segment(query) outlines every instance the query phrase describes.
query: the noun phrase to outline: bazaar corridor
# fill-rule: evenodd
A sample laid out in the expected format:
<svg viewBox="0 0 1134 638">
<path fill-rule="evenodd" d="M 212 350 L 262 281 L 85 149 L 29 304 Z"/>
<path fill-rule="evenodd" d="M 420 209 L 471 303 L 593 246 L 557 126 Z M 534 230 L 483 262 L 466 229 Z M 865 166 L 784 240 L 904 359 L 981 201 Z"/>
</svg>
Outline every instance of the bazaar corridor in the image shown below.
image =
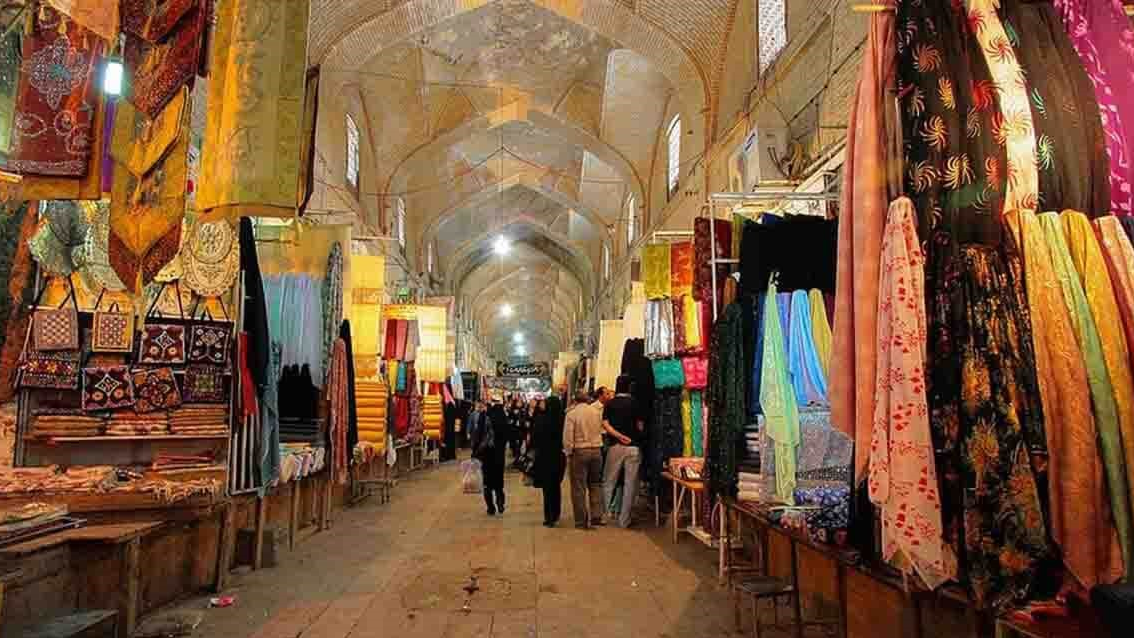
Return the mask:
<svg viewBox="0 0 1134 638">
<path fill-rule="evenodd" d="M 687 638 L 729 635 L 732 619 L 728 596 L 716 587 L 713 554 L 691 539 L 672 545 L 667 527 L 654 528 L 652 518 L 634 530 L 577 531 L 568 525 L 552 530 L 541 526 L 539 491 L 522 485 L 519 473 L 511 472 L 506 477 L 509 504 L 504 517 L 486 517 L 480 496 L 461 493 L 458 465 L 450 463 L 404 480 L 388 506 L 374 500 L 337 513 L 331 531 L 316 535 L 283 556 L 278 567 L 235 577 L 227 593 L 237 596 L 234 607 L 206 610 L 204 620 L 193 635 L 199 638 L 541 638 L 594 637 Z M 207 598 L 186 601 L 181 608 L 198 610 L 207 605 Z M 479 589 L 470 597 L 464 589 L 476 575 Z"/>
</svg>

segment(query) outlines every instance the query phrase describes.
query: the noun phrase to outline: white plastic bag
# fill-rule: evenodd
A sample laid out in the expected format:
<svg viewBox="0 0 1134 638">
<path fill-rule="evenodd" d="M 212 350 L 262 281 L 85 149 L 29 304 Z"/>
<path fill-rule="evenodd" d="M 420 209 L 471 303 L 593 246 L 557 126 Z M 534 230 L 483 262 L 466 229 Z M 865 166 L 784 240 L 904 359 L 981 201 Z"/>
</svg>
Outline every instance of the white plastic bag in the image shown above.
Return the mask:
<svg viewBox="0 0 1134 638">
<path fill-rule="evenodd" d="M 462 475 L 462 489 L 465 494 L 480 494 L 482 491 L 481 461 L 474 459 L 465 460 L 461 465 Z"/>
</svg>

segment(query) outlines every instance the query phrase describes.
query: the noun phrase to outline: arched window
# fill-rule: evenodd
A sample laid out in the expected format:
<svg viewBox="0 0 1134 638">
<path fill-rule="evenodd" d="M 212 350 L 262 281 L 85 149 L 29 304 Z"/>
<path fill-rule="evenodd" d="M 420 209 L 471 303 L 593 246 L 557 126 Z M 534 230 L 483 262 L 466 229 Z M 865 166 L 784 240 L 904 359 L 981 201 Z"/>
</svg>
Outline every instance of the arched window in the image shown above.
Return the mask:
<svg viewBox="0 0 1134 638">
<path fill-rule="evenodd" d="M 432 241 L 427 244 L 427 272 L 431 274 L 434 272 L 434 244 Z"/>
<path fill-rule="evenodd" d="M 611 255 L 610 244 L 603 242 L 603 249 L 602 257 L 603 279 L 605 280 L 609 280 L 611 276 Z"/>
<path fill-rule="evenodd" d="M 346 180 L 357 196 L 359 189 L 360 155 L 360 136 L 358 127 L 351 115 L 347 114 L 346 117 L 347 144 L 346 151 Z"/>
<path fill-rule="evenodd" d="M 776 60 L 787 44 L 786 16 L 785 0 L 757 0 L 758 24 L 758 56 L 759 72 L 761 77 L 770 65 Z"/>
<path fill-rule="evenodd" d="M 400 197 L 396 200 L 395 221 L 395 233 L 399 246 L 403 253 L 405 252 L 406 242 L 406 207 L 404 198 Z"/>
<path fill-rule="evenodd" d="M 638 237 L 638 212 L 636 198 L 635 194 L 631 194 L 628 200 L 626 209 L 627 213 L 627 246 L 631 245 Z"/>
<path fill-rule="evenodd" d="M 668 130 L 667 136 L 668 142 L 667 146 L 668 150 L 667 192 L 671 198 L 678 190 L 680 175 L 681 135 L 681 120 L 680 115 L 674 117 Z"/>
</svg>

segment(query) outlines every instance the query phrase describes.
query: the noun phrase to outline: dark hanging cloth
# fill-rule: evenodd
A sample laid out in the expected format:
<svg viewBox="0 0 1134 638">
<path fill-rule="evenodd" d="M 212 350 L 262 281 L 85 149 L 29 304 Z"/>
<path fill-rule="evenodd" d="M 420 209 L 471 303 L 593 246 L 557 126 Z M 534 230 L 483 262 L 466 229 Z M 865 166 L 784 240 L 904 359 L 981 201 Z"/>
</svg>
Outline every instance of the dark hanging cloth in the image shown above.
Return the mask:
<svg viewBox="0 0 1134 638">
<path fill-rule="evenodd" d="M 1007 155 L 1005 147 L 996 143 L 993 123 L 1001 119 L 996 88 L 964 10 L 965 3 L 942 0 L 926 0 L 922 2 L 900 2 L 897 9 L 899 89 L 903 133 L 906 149 L 905 192 L 916 202 L 919 234 L 926 239 L 934 228 L 949 232 L 957 242 L 999 244 L 1002 231 L 999 220 L 1003 209 L 1007 175 Z"/>
<path fill-rule="evenodd" d="M 1128 237 L 1134 242 L 1134 217 L 1128 216 L 1119 218 L 1123 228 Z"/>
<path fill-rule="evenodd" d="M 646 468 L 645 477 L 651 487 L 651 491 L 656 494 L 662 489 L 661 474 L 668 459 L 684 455 L 684 431 L 682 417 L 682 389 L 657 390 L 653 404 L 653 417 L 650 426 L 646 452 Z"/>
<path fill-rule="evenodd" d="M 356 391 L 355 382 L 355 372 L 351 328 L 349 320 L 343 320 L 340 326 L 339 337 L 344 340 L 346 349 L 348 392 L 348 422 L 347 439 L 348 453 L 352 455 L 359 441 Z"/>
<path fill-rule="evenodd" d="M 655 382 L 652 363 L 645 355 L 645 344 L 643 339 L 629 339 L 624 346 L 621 374 L 629 376 L 632 381 L 631 395 L 634 401 L 636 414 L 641 415 L 646 422 L 645 426 L 647 432 L 651 431 L 654 411 L 655 389 Z"/>
<path fill-rule="evenodd" d="M 625 342 L 623 352 L 620 370 L 620 374 L 625 375 L 630 374 L 635 363 L 639 360 L 645 358 L 645 344 L 644 339 L 638 338 L 630 339 Z"/>
<path fill-rule="evenodd" d="M 243 277 L 244 311 L 243 318 L 245 331 L 249 336 L 249 344 L 247 359 L 251 374 L 258 388 L 262 390 L 266 386 L 270 363 L 270 338 L 267 308 L 262 276 L 259 266 L 253 227 L 250 218 L 244 217 L 240 219 L 240 260 Z"/>
<path fill-rule="evenodd" d="M 37 229 L 36 203 L 22 202 L 0 208 L 0 282 L 5 282 L 6 286 L 0 289 L 0 403 L 10 401 L 15 394 L 15 374 L 18 360 L 22 350 L 30 316 L 29 306 L 34 300 L 34 265 L 27 242 Z"/>
<path fill-rule="evenodd" d="M 815 289 L 830 293 L 834 292 L 835 284 L 838 222 L 811 215 L 793 215 L 781 216 L 765 213 L 756 222 L 750 221 L 744 223 L 740 257 L 740 296 L 757 296 L 766 291 L 771 277 L 775 273 L 779 290 L 786 292 Z"/>
<path fill-rule="evenodd" d="M 711 265 L 713 238 L 716 244 L 716 257 L 719 259 L 732 257 L 732 224 L 730 220 L 714 219 L 711 227 L 709 218 L 701 217 L 694 221 L 694 258 L 695 262 L 694 281 L 694 297 L 712 308 L 713 292 L 713 273 Z M 717 287 L 716 296 L 718 308 L 723 307 L 725 281 L 730 273 L 729 264 L 718 264 L 716 282 Z"/>
<path fill-rule="evenodd" d="M 763 328 L 764 324 L 763 316 L 766 299 L 766 295 L 758 295 L 753 298 L 753 306 L 750 314 L 753 318 L 751 328 L 745 327 L 746 334 L 751 334 L 753 343 L 753 360 L 745 362 L 745 370 L 751 370 L 751 384 L 748 403 L 749 413 L 754 417 L 763 413 L 759 401 L 762 379 L 762 373 L 763 365 L 762 356 L 756 356 L 756 352 L 762 355 L 764 342 Z"/>
<path fill-rule="evenodd" d="M 460 408 L 459 404 L 446 402 L 443 406 L 444 426 L 444 445 L 438 454 L 441 462 L 451 461 L 456 459 L 457 449 L 457 434 L 455 430 L 456 421 L 459 418 Z"/>
<path fill-rule="evenodd" d="M 1109 168 L 1105 135 L 1093 86 L 1050 0 L 1001 0 L 1000 15 L 1006 31 L 1013 40 L 1017 58 L 1024 72 L 1024 81 L 1030 101 L 1036 141 L 1040 209 L 1059 211 L 1069 209 L 1083 212 L 1093 219 L 1111 212 Z"/>
<path fill-rule="evenodd" d="M 960 558 L 961 574 L 979 608 L 999 608 L 1026 600 L 1036 593 L 1041 567 L 1051 554 L 1037 479 L 1032 467 L 1042 467 L 1047 448 L 1038 389 L 1030 323 L 1016 256 L 988 246 L 973 244 L 958 246 L 942 232 L 933 237 L 932 261 L 927 270 L 929 360 L 933 362 L 929 375 L 928 398 L 941 494 L 945 534 Z"/>
<path fill-rule="evenodd" d="M 737 469 L 740 452 L 743 448 L 743 427 L 745 420 L 745 386 L 749 377 L 743 367 L 743 309 L 736 303 L 726 307 L 713 328 L 710 354 L 709 381 L 707 396 L 709 411 L 709 438 L 705 468 L 708 491 L 708 502 L 714 502 L 718 495 L 736 496 Z"/>
</svg>

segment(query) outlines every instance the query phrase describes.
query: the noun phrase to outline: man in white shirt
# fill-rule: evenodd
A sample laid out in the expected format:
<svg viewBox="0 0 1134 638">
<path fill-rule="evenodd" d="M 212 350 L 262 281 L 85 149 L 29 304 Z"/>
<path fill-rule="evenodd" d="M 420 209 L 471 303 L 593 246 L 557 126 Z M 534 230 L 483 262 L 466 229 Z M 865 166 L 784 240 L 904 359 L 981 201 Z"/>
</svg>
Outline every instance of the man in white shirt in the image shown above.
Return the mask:
<svg viewBox="0 0 1134 638">
<path fill-rule="evenodd" d="M 576 402 L 567 413 L 564 424 L 564 451 L 568 457 L 575 528 L 585 529 L 603 525 L 603 469 L 602 446 L 603 442 L 602 399 L 591 404 L 588 393 L 581 392 L 576 395 Z"/>
</svg>

